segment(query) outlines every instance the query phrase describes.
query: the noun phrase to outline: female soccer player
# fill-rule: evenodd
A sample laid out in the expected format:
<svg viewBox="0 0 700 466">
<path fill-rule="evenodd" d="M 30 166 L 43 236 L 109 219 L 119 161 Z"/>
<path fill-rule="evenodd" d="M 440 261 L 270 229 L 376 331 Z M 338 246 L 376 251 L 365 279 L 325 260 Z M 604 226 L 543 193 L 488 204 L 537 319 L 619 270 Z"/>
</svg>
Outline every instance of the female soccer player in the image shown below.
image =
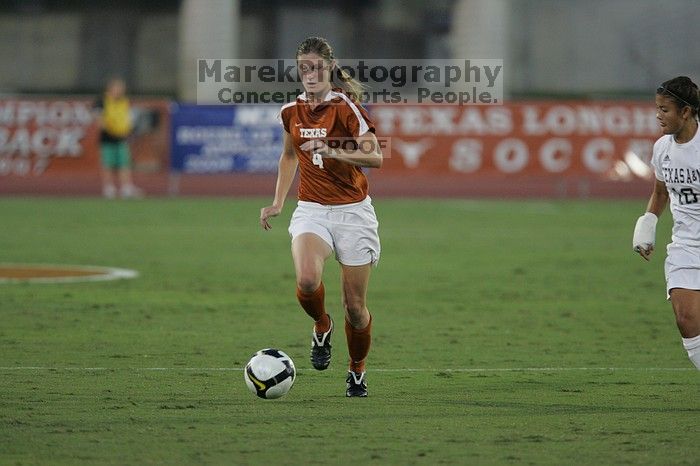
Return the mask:
<svg viewBox="0 0 700 466">
<path fill-rule="evenodd" d="M 269 219 L 280 214 L 298 166 L 300 173 L 297 207 L 288 228 L 292 239 L 292 254 L 295 267 L 298 302 L 315 323 L 312 333 L 311 363 L 318 370 L 327 369 L 331 358 L 331 337 L 334 325 L 324 306 L 324 288 L 322 277 L 325 261 L 333 252 L 341 267 L 342 299 L 345 312 L 345 331 L 350 358 L 346 392 L 347 397 L 367 397 L 365 365 L 371 342 L 371 316 L 366 306 L 366 298 L 371 266 L 377 264 L 380 254 L 377 219 L 368 192 L 368 182 L 361 167 L 379 168 L 382 164 L 382 154 L 375 136 L 375 128 L 358 101 L 363 87 L 339 69 L 329 43 L 321 37 L 309 37 L 299 45 L 296 55 L 298 69 L 305 92 L 299 95 L 296 100 L 283 106 L 280 115 L 284 130 L 284 147 L 280 158 L 273 204 L 261 209 L 260 224 L 266 230 L 271 228 Z M 334 77 L 341 76 L 339 87 L 334 87 Z"/>
<path fill-rule="evenodd" d="M 699 87 L 687 77 L 681 76 L 664 82 L 656 91 L 657 118 L 664 134 L 654 145 L 652 159 L 656 180 L 647 208 L 647 212 L 637 220 L 633 237 L 633 249 L 643 258 L 648 261 L 654 249 L 656 224 L 669 199 L 673 220 L 672 241 L 667 247 L 667 258 L 665 264 L 665 274 L 667 285 L 667 297 L 671 302 L 684 346 L 692 363 L 700 370 L 700 136 L 698 132 L 698 113 L 700 109 Z"/>
</svg>

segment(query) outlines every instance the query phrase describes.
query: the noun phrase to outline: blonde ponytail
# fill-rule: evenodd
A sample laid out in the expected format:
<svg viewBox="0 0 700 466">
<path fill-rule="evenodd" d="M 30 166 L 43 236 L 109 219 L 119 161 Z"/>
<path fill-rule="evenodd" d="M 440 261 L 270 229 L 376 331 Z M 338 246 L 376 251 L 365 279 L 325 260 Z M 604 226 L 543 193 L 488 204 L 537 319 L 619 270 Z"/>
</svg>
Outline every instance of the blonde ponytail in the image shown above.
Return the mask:
<svg viewBox="0 0 700 466">
<path fill-rule="evenodd" d="M 367 86 L 361 83 L 352 77 L 336 63 L 336 68 L 331 75 L 334 83 L 336 76 L 341 83 L 337 83 L 352 99 L 360 103 L 362 103 L 368 88 Z"/>
</svg>

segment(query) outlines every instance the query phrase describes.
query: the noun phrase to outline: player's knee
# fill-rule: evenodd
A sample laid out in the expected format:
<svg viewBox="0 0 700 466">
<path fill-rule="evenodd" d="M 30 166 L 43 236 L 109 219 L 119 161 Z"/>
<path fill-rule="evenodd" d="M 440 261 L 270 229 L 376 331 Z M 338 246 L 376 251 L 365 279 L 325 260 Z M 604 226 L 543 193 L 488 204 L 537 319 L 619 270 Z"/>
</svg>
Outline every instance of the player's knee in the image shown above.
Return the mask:
<svg viewBox="0 0 700 466">
<path fill-rule="evenodd" d="M 677 326 L 679 330 L 683 333 L 689 332 L 692 328 L 697 327 L 698 323 L 695 320 L 694 315 L 690 308 L 681 306 L 675 309 L 675 314 Z"/>
<path fill-rule="evenodd" d="M 367 312 L 364 300 L 360 298 L 346 297 L 345 304 L 345 311 L 349 321 L 353 327 L 360 327 L 362 323 L 366 320 L 365 315 Z"/>
<path fill-rule="evenodd" d="M 344 304 L 345 310 L 349 313 L 356 313 L 361 312 L 365 305 L 364 301 L 360 298 L 348 297 L 346 296 Z"/>
<path fill-rule="evenodd" d="M 313 293 L 317 290 L 320 285 L 321 281 L 319 277 L 314 274 L 302 274 L 297 281 L 297 287 L 305 294 L 309 294 Z"/>
</svg>

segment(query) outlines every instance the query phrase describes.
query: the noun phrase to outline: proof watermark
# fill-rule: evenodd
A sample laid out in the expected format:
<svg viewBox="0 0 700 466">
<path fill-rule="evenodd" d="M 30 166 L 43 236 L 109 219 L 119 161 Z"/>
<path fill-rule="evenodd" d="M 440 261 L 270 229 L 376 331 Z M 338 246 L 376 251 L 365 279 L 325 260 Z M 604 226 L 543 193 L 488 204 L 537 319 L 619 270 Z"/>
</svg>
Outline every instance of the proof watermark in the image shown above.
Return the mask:
<svg viewBox="0 0 700 466">
<path fill-rule="evenodd" d="M 464 105 L 500 105 L 503 101 L 503 59 L 401 60 L 359 59 L 346 59 L 329 62 L 299 61 L 292 59 L 252 60 L 211 58 L 197 60 L 197 103 L 219 105 L 244 104 L 270 104 L 281 105 L 295 100 L 297 96 L 305 92 L 310 92 L 330 81 L 333 88 L 352 89 L 357 92 L 360 102 L 368 104 L 383 103 L 434 103 Z"/>
<path fill-rule="evenodd" d="M 389 158 L 391 153 L 391 138 L 387 137 L 365 138 L 359 139 L 344 137 L 327 137 L 324 128 L 317 128 L 309 129 L 299 128 L 299 133 L 305 142 L 300 145 L 301 150 L 308 152 L 311 156 L 312 163 L 319 166 L 319 168 L 323 168 L 323 159 L 338 159 L 346 161 L 363 161 L 380 156 L 383 158 Z"/>
</svg>

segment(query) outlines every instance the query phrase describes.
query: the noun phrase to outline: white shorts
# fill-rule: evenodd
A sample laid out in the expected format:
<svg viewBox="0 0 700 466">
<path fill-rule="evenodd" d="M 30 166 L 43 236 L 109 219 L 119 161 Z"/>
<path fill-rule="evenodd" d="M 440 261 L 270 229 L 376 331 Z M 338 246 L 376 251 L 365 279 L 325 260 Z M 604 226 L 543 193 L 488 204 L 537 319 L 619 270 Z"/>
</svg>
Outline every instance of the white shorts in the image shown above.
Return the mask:
<svg viewBox="0 0 700 466">
<path fill-rule="evenodd" d="M 335 253 L 336 258 L 342 265 L 355 266 L 368 264 L 377 265 L 380 255 L 380 244 L 378 232 L 378 221 L 369 196 L 362 201 L 357 203 L 338 205 L 324 205 L 312 202 L 300 201 L 293 214 L 288 231 L 293 239 L 301 234 L 312 233 L 322 238 L 331 248 Z"/>
<path fill-rule="evenodd" d="M 700 290 L 700 248 L 670 243 L 667 247 L 667 257 L 665 261 L 665 271 L 667 294 L 667 299 L 670 299 L 670 290 L 674 288 L 679 288 L 695 290 Z"/>
</svg>

